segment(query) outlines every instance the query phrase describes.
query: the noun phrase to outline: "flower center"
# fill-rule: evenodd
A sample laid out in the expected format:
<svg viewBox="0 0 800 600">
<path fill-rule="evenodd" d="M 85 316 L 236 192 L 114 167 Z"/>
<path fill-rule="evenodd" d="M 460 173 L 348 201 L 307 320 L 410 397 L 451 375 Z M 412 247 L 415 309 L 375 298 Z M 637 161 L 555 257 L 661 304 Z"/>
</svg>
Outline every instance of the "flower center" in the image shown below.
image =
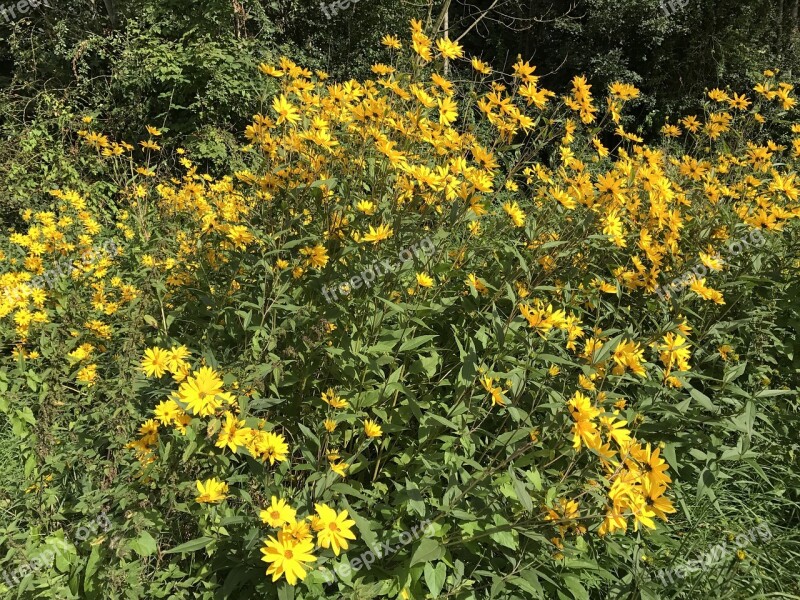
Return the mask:
<svg viewBox="0 0 800 600">
<path fill-rule="evenodd" d="M 291 549 L 286 549 L 284 552 L 284 557 L 287 559 L 292 559 L 293 557 L 293 553 Z"/>
<path fill-rule="evenodd" d="M 271 516 L 271 518 L 276 519 L 277 519 L 280 517 L 280 513 L 277 511 L 272 511 Z"/>
<path fill-rule="evenodd" d="M 333 522 L 329 524 L 329 529 L 332 531 L 338 531 L 338 525 L 334 522 Z"/>
</svg>

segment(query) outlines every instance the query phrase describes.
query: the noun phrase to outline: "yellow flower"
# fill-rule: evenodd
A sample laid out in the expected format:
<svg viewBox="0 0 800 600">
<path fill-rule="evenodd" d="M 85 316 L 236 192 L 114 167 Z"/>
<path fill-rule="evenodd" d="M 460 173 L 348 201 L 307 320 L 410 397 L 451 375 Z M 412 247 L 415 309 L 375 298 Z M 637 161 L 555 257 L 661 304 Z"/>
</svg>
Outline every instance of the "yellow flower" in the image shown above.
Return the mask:
<svg viewBox="0 0 800 600">
<path fill-rule="evenodd" d="M 336 395 L 336 394 L 331 387 L 326 392 L 321 393 L 321 398 L 324 402 L 328 404 L 333 408 L 340 409 L 344 408 L 348 406 L 348 402 L 340 397 Z"/>
<path fill-rule="evenodd" d="M 458 117 L 458 108 L 452 97 L 447 96 L 438 100 L 437 101 L 439 112 L 439 121 L 442 125 L 447 126 L 451 125 Z"/>
<path fill-rule="evenodd" d="M 392 35 L 387 34 L 381 39 L 381 43 L 385 46 L 391 49 L 398 50 L 402 49 L 402 45 L 399 39 Z"/>
<path fill-rule="evenodd" d="M 86 384 L 89 388 L 96 382 L 97 376 L 97 365 L 93 364 L 89 364 L 84 367 L 78 372 L 76 376 L 76 380 L 80 383 Z"/>
<path fill-rule="evenodd" d="M 706 279 L 704 278 L 699 279 L 695 278 L 689 288 L 705 300 L 709 300 L 721 305 L 725 304 L 724 298 L 721 292 L 712 288 L 706 286 L 705 283 Z"/>
<path fill-rule="evenodd" d="M 288 123 L 295 126 L 301 119 L 298 109 L 290 103 L 284 94 L 281 94 L 273 98 L 272 108 L 278 115 L 277 124 Z"/>
<path fill-rule="evenodd" d="M 491 395 L 492 402 L 492 406 L 505 406 L 507 401 L 503 393 L 501 388 L 493 385 L 493 378 L 486 376 L 481 379 L 481 383 L 486 391 Z"/>
<path fill-rule="evenodd" d="M 327 418 L 323 423 L 324 428 L 330 433 L 331 433 L 335 430 L 337 426 L 337 422 L 331 419 Z"/>
<path fill-rule="evenodd" d="M 301 254 L 306 257 L 306 264 L 318 269 L 323 268 L 328 262 L 329 258 L 325 247 L 320 244 L 315 245 L 317 246 L 311 247 L 306 246 L 300 250 Z"/>
<path fill-rule="evenodd" d="M 188 364 L 185 359 L 189 357 L 190 353 L 184 344 L 180 346 L 174 346 L 169 350 L 168 357 L 167 368 L 170 373 L 176 374 L 184 369 Z"/>
<path fill-rule="evenodd" d="M 471 61 L 472 68 L 485 75 L 489 75 L 493 72 L 490 66 L 477 58 L 478 57 L 473 57 Z"/>
<path fill-rule="evenodd" d="M 614 350 L 612 357 L 616 365 L 612 372 L 616 375 L 623 375 L 627 367 L 633 372 L 641 377 L 646 378 L 646 371 L 643 365 L 643 350 L 639 347 L 641 345 L 630 340 L 624 340 Z"/>
<path fill-rule="evenodd" d="M 720 271 L 724 268 L 724 263 L 722 259 L 718 255 L 714 256 L 703 252 L 699 252 L 699 256 L 701 261 L 703 265 L 710 269 L 714 271 Z"/>
<path fill-rule="evenodd" d="M 364 430 L 366 435 L 370 438 L 376 438 L 382 436 L 382 430 L 379 424 L 367 418 L 364 422 Z"/>
<path fill-rule="evenodd" d="M 512 220 L 515 226 L 519 228 L 524 226 L 526 216 L 524 212 L 519 206 L 517 202 L 507 202 L 502 205 L 504 210 L 509 216 Z"/>
<path fill-rule="evenodd" d="M 144 357 L 141 363 L 141 367 L 147 376 L 159 378 L 167 371 L 170 359 L 170 355 L 169 351 L 156 347 L 145 349 Z"/>
<path fill-rule="evenodd" d="M 162 148 L 156 143 L 151 140 L 145 140 L 147 141 L 143 141 L 139 142 L 143 149 L 157 151 L 158 151 Z"/>
<path fill-rule="evenodd" d="M 365 214 L 370 215 L 374 214 L 377 208 L 373 202 L 365 200 L 357 202 L 356 209 Z"/>
<path fill-rule="evenodd" d="M 89 357 L 95 348 L 91 344 L 85 343 L 87 344 L 83 344 L 68 354 L 68 356 L 78 362 L 83 360 Z"/>
<path fill-rule="evenodd" d="M 376 229 L 370 225 L 369 229 L 369 233 L 362 236 L 361 241 L 364 242 L 371 242 L 376 244 L 379 242 L 387 239 L 393 235 L 393 230 L 388 225 L 382 224 Z"/>
<path fill-rule="evenodd" d="M 443 57 L 449 59 L 455 59 L 463 57 L 463 47 L 457 42 L 442 38 L 437 40 L 436 45 Z"/>
<path fill-rule="evenodd" d="M 215 446 L 219 448 L 223 448 L 228 447 L 232 452 L 236 452 L 238 447 L 246 445 L 252 431 L 248 428 L 244 427 L 245 421 L 238 420 L 237 417 L 230 412 L 225 412 L 225 422 L 220 429 Z"/>
<path fill-rule="evenodd" d="M 225 499 L 229 490 L 228 485 L 216 478 L 210 478 L 201 483 L 200 479 L 196 481 L 196 486 L 199 494 L 196 498 L 196 502 L 201 503 L 218 503 Z"/>
<path fill-rule="evenodd" d="M 282 527 L 285 524 L 294 522 L 296 513 L 295 509 L 288 505 L 287 501 L 283 499 L 278 499 L 274 494 L 271 498 L 271 505 L 265 509 L 260 511 L 259 516 L 263 522 L 271 527 L 276 528 Z"/>
<path fill-rule="evenodd" d="M 341 477 L 345 478 L 348 468 L 349 470 L 349 465 L 341 460 L 337 462 L 331 462 L 330 465 L 331 470 Z"/>
<path fill-rule="evenodd" d="M 314 547 L 311 541 L 298 542 L 288 535 L 279 535 L 278 539 L 271 537 L 264 541 L 266 545 L 261 548 L 263 562 L 270 564 L 265 574 L 272 575 L 272 582 L 277 581 L 281 576 L 285 577 L 287 582 L 292 586 L 296 585 L 298 580 L 304 580 L 306 576 L 305 563 L 311 563 L 317 561 L 312 552 Z"/>
<path fill-rule="evenodd" d="M 188 409 L 193 413 L 200 416 L 211 416 L 221 405 L 223 400 L 232 401 L 233 399 L 231 395 L 223 391 L 222 386 L 223 382 L 211 367 L 202 367 L 198 372 L 191 376 L 179 387 L 178 394 L 180 401 L 186 404 Z"/>
<path fill-rule="evenodd" d="M 298 543 L 303 542 L 312 542 L 313 540 L 310 526 L 306 519 L 298 521 L 293 520 L 283 526 L 278 538 L 285 539 L 291 539 Z"/>
<path fill-rule="evenodd" d="M 279 78 L 284 76 L 284 72 L 266 63 L 262 63 L 259 65 L 259 69 L 263 74 L 274 77 Z"/>
<path fill-rule="evenodd" d="M 416 279 L 417 283 L 420 287 L 424 287 L 428 288 L 433 287 L 434 281 L 429 275 L 423 272 L 424 273 L 416 273 Z"/>
<path fill-rule="evenodd" d="M 347 550 L 349 545 L 347 540 L 355 540 L 356 536 L 351 530 L 355 523 L 355 521 L 348 519 L 348 512 L 344 510 L 337 514 L 335 510 L 324 504 L 316 504 L 315 509 L 318 516 L 318 524 L 317 541 L 321 548 L 331 548 L 337 557 L 342 549 Z"/>
<path fill-rule="evenodd" d="M 272 466 L 276 462 L 283 462 L 287 460 L 288 452 L 288 445 L 282 435 L 269 432 L 259 432 L 260 434 L 255 442 L 258 453 L 261 454 L 263 460 L 268 460 Z"/>
<path fill-rule="evenodd" d="M 470 273 L 465 281 L 465 284 L 475 289 L 478 293 L 483 294 L 487 293 L 488 289 L 482 282 L 474 273 Z"/>
</svg>

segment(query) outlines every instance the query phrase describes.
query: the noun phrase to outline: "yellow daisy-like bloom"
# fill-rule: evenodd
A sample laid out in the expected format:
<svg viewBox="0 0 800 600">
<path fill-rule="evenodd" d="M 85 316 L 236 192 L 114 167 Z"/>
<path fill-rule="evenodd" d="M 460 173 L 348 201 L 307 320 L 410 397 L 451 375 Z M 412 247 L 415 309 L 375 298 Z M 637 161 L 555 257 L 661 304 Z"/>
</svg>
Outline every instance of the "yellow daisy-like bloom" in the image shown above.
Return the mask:
<svg viewBox="0 0 800 600">
<path fill-rule="evenodd" d="M 305 519 L 299 521 L 293 520 L 286 524 L 282 529 L 279 535 L 280 539 L 291 539 L 298 543 L 307 541 L 309 542 L 313 542 L 311 530 L 309 523 Z"/>
<path fill-rule="evenodd" d="M 481 379 L 481 383 L 486 391 L 491 395 L 492 402 L 492 406 L 500 406 L 502 407 L 506 405 L 506 399 L 501 388 L 494 386 L 494 382 L 493 378 L 486 376 Z"/>
<path fill-rule="evenodd" d="M 364 422 L 364 430 L 366 435 L 370 438 L 376 438 L 382 436 L 382 429 L 378 423 L 367 418 Z"/>
<path fill-rule="evenodd" d="M 333 408 L 340 409 L 344 408 L 348 406 L 348 402 L 340 397 L 336 395 L 336 394 L 331 387 L 326 392 L 321 393 L 321 398 L 324 402 L 328 404 Z"/>
<path fill-rule="evenodd" d="M 327 264 L 329 259 L 326 248 L 322 244 L 318 244 L 313 247 L 305 247 L 300 250 L 301 254 L 306 257 L 306 264 L 318 269 L 322 268 Z"/>
<path fill-rule="evenodd" d="M 201 416 L 211 416 L 221 405 L 223 400 L 233 401 L 233 397 L 222 390 L 223 383 L 214 370 L 209 367 L 203 367 L 183 383 L 178 390 L 178 397 L 192 413 Z"/>
<path fill-rule="evenodd" d="M 472 68 L 478 72 L 485 75 L 489 75 L 493 72 L 489 64 L 485 63 L 477 58 L 478 57 L 473 57 L 471 61 Z"/>
<path fill-rule="evenodd" d="M 260 440 L 256 445 L 264 460 L 268 460 L 272 466 L 276 462 L 283 462 L 287 460 L 288 450 L 288 445 L 282 435 L 277 434 L 270 432 L 262 432 Z"/>
<path fill-rule="evenodd" d="M 514 223 L 515 227 L 523 227 L 525 223 L 526 216 L 523 210 L 519 206 L 517 202 L 507 202 L 503 204 L 503 210 L 507 213 Z"/>
<path fill-rule="evenodd" d="M 399 39 L 392 35 L 387 34 L 381 39 L 381 43 L 385 46 L 391 49 L 398 50 L 402 49 L 402 45 Z"/>
<path fill-rule="evenodd" d="M 245 421 L 241 421 L 234 415 L 230 412 L 225 412 L 225 421 L 220 430 L 215 446 L 219 448 L 223 448 L 228 447 L 232 452 L 236 452 L 238 447 L 246 445 L 251 434 L 251 430 L 245 427 Z"/>
<path fill-rule="evenodd" d="M 448 59 L 455 59 L 463 57 L 463 47 L 457 42 L 442 38 L 436 41 L 436 46 L 442 55 L 444 57 Z"/>
<path fill-rule="evenodd" d="M 201 503 L 218 503 L 225 499 L 229 490 L 228 485 L 216 478 L 210 478 L 201 483 L 200 479 L 196 481 L 196 486 L 199 494 L 196 498 L 196 502 Z"/>
<path fill-rule="evenodd" d="M 341 477 L 345 478 L 348 468 L 349 470 L 349 465 L 341 460 L 337 462 L 331 462 L 330 465 L 331 470 Z"/>
<path fill-rule="evenodd" d="M 474 273 L 470 273 L 465 281 L 465 283 L 467 286 L 475 288 L 478 293 L 483 294 L 487 293 L 488 289 L 478 277 Z"/>
<path fill-rule="evenodd" d="M 361 200 L 356 205 L 356 209 L 361 212 L 367 215 L 371 215 L 374 214 L 377 208 L 374 202 L 366 200 Z"/>
<path fill-rule="evenodd" d="M 420 287 L 424 287 L 428 288 L 433 287 L 434 281 L 429 275 L 423 272 L 424 273 L 416 273 L 416 279 L 417 283 Z"/>
<path fill-rule="evenodd" d="M 361 237 L 361 242 L 370 242 L 376 244 L 379 242 L 387 239 L 393 235 L 393 231 L 387 224 L 381 224 L 377 229 L 371 226 L 369 228 L 369 232 Z"/>
<path fill-rule="evenodd" d="M 288 505 L 287 501 L 283 499 L 279 499 L 275 496 L 271 496 L 271 506 L 259 512 L 259 516 L 263 523 L 275 528 L 281 527 L 285 524 L 289 524 L 295 522 L 296 510 Z"/>
<path fill-rule="evenodd" d="M 281 576 L 285 576 L 287 582 L 292 586 L 296 585 L 298 580 L 304 580 L 306 576 L 305 563 L 312 563 L 317 560 L 312 553 L 314 547 L 311 541 L 296 542 L 292 537 L 285 535 L 279 535 L 278 539 L 271 537 L 265 540 L 265 546 L 261 549 L 263 561 L 270 564 L 265 574 L 272 575 L 272 581 L 277 581 Z"/>
<path fill-rule="evenodd" d="M 158 347 L 153 347 L 145 350 L 144 356 L 141 363 L 141 367 L 147 376 L 159 378 L 168 370 L 168 366 L 170 362 L 170 352 Z"/>
<path fill-rule="evenodd" d="M 179 422 L 180 417 L 185 413 L 174 400 L 168 399 L 161 402 L 154 410 L 155 419 L 163 425 L 168 425 Z"/>
<path fill-rule="evenodd" d="M 442 125 L 447 126 L 451 125 L 458 117 L 458 107 L 454 100 L 450 96 L 437 100 L 439 112 L 439 121 Z"/>
<path fill-rule="evenodd" d="M 186 360 L 191 354 L 184 344 L 180 346 L 174 346 L 169 352 L 167 367 L 168 371 L 175 374 L 181 371 L 186 364 Z"/>
<path fill-rule="evenodd" d="M 272 108 L 278 114 L 277 124 L 288 123 L 295 126 L 301 119 L 298 109 L 290 103 L 284 94 L 281 94 L 273 98 Z"/>
<path fill-rule="evenodd" d="M 355 521 L 348 519 L 348 512 L 344 510 L 337 514 L 335 510 L 324 504 L 316 504 L 315 507 L 318 517 L 318 524 L 317 541 L 320 547 L 325 548 L 331 548 L 337 557 L 342 549 L 347 550 L 349 545 L 347 540 L 355 540 L 356 536 L 351 530 L 355 523 Z"/>
<path fill-rule="evenodd" d="M 259 70 L 264 74 L 270 76 L 278 78 L 283 77 L 284 71 L 276 68 L 266 63 L 261 63 L 259 66 Z"/>
<path fill-rule="evenodd" d="M 97 364 L 89 364 L 84 367 L 77 373 L 76 380 L 80 383 L 86 384 L 90 388 L 96 382 L 97 376 Z"/>
</svg>

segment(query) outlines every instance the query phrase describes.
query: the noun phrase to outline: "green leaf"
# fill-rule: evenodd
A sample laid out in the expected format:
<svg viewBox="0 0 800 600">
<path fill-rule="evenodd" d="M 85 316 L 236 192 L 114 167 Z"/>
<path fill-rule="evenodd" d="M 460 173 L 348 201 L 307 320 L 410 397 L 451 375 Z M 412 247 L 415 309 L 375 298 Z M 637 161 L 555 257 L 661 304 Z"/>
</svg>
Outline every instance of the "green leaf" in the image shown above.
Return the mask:
<svg viewBox="0 0 800 600">
<path fill-rule="evenodd" d="M 410 564 L 411 568 L 415 565 L 437 560 L 443 556 L 444 552 L 444 548 L 439 541 L 431 538 L 424 538 L 419 543 L 412 555 Z"/>
<path fill-rule="evenodd" d="M 399 352 L 403 352 L 409 350 L 413 350 L 438 337 L 437 335 L 425 335 L 412 338 L 404 342 L 399 348 Z"/>
<path fill-rule="evenodd" d="M 142 531 L 137 538 L 129 542 L 128 546 L 141 557 L 151 556 L 157 552 L 157 542 L 148 531 Z"/>
<path fill-rule="evenodd" d="M 100 563 L 100 546 L 94 546 L 87 561 L 84 574 L 84 584 L 83 588 L 86 593 L 90 593 L 94 592 L 94 584 L 92 580 L 95 573 Z"/>
<path fill-rule="evenodd" d="M 719 410 L 713 403 L 710 398 L 698 390 L 691 388 L 689 391 L 691 397 L 707 410 L 711 412 L 717 413 Z"/>
<path fill-rule="evenodd" d="M 189 553 L 205 548 L 213 541 L 213 538 L 207 536 L 203 536 L 189 541 L 164 552 L 164 554 Z"/>
<path fill-rule="evenodd" d="M 434 569 L 432 562 L 426 563 L 424 569 L 424 576 L 426 584 L 433 598 L 438 598 L 446 579 L 447 573 L 445 563 L 440 561 Z"/>
<path fill-rule="evenodd" d="M 508 472 L 512 480 L 515 493 L 520 502 L 528 512 L 532 512 L 534 507 L 532 500 L 526 488 L 524 483 L 517 478 L 514 467 L 513 466 L 509 466 Z"/>
</svg>

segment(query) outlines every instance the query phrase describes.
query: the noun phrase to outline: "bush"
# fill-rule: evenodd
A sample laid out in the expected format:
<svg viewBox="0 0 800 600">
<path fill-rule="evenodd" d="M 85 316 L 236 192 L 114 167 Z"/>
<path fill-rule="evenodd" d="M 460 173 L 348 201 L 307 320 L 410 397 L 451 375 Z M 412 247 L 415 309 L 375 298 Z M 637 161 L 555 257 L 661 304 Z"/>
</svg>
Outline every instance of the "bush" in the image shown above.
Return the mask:
<svg viewBox="0 0 800 600">
<path fill-rule="evenodd" d="M 765 138 L 764 123 L 791 131 L 792 88 L 768 72 L 750 97 L 713 89 L 704 116 L 664 125 L 664 140 L 655 148 L 623 128 L 622 111 L 639 90 L 614 82 L 601 102 L 581 76 L 561 98 L 540 87 L 533 67 L 520 59 L 506 76 L 472 60 L 473 76 L 457 85 L 443 74 L 466 61 L 457 43 L 429 39 L 414 21 L 410 40 L 385 37 L 387 63 L 374 65 L 375 81 L 335 83 L 286 59 L 259 68 L 280 87 L 267 114 L 255 115 L 241 150 L 242 169 L 215 179 L 152 125 L 137 146 L 107 137 L 88 116 L 79 126 L 83 159 L 109 174 L 101 194 L 55 188 L 49 210 L 25 213 L 26 231 L 5 237 L 1 334 L 7 347 L 2 403 L 26 458 L 27 493 L 8 493 L 10 519 L 3 529 L 7 573 L 59 539 L 55 563 L 29 567 L 17 590 L 30 597 L 527 598 L 650 597 L 687 592 L 680 579 L 659 578 L 685 534 L 699 550 L 721 535 L 752 531 L 766 519 L 773 544 L 747 548 L 765 561 L 727 555 L 724 569 L 701 572 L 693 585 L 757 592 L 788 589 L 796 535 L 798 477 L 789 466 L 796 438 L 787 423 L 797 409 L 797 369 L 789 331 L 796 287 L 798 193 L 794 171 L 800 140 L 789 149 Z M 725 506 L 724 533 L 708 507 Z"/>
</svg>

